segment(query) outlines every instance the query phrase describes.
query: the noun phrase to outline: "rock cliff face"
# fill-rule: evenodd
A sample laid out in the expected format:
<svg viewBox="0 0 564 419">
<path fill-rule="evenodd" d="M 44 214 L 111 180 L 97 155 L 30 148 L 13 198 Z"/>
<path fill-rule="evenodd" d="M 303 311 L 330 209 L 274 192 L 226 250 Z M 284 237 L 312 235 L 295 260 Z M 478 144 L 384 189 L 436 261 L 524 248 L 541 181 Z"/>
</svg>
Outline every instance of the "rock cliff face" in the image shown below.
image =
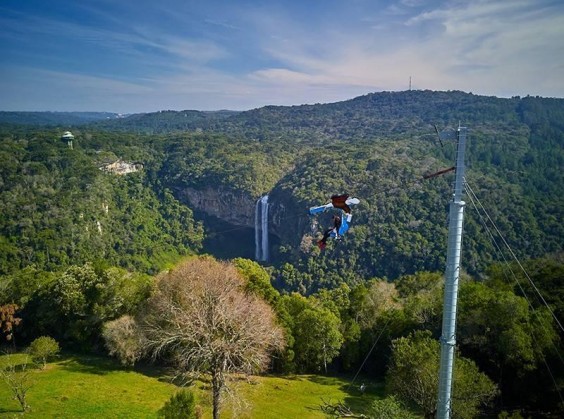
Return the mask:
<svg viewBox="0 0 564 419">
<path fill-rule="evenodd" d="M 298 246 L 305 231 L 310 228 L 310 222 L 307 210 L 307 206 L 296 202 L 289 191 L 281 189 L 275 187 L 269 195 L 269 201 L 271 204 L 269 211 L 270 220 L 269 224 L 270 228 L 269 231 L 280 238 L 281 243 L 294 246 Z"/>
<path fill-rule="evenodd" d="M 233 225 L 254 228 L 255 210 L 256 199 L 244 193 L 223 188 L 216 189 L 209 187 L 204 189 L 184 188 L 178 191 L 178 196 L 180 200 L 184 202 L 192 208 L 218 218 Z"/>
<path fill-rule="evenodd" d="M 213 188 L 209 187 L 201 189 L 190 188 L 186 187 L 178 191 L 177 197 L 193 209 L 218 218 L 223 221 L 233 225 L 255 229 L 255 210 L 258 197 L 253 197 L 246 193 L 225 188 Z M 291 194 L 286 191 L 275 188 L 269 195 L 269 233 L 277 236 L 282 243 L 295 244 L 299 243 L 304 230 L 309 227 L 309 221 L 307 215 L 307 208 L 303 208 L 293 200 Z"/>
</svg>

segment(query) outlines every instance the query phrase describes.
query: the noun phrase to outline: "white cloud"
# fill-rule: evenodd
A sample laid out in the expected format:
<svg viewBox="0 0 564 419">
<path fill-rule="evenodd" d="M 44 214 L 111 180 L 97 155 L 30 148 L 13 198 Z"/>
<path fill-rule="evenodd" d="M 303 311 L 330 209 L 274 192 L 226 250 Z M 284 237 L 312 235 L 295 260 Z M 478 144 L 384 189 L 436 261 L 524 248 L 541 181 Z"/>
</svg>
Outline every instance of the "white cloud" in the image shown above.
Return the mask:
<svg viewBox="0 0 564 419">
<path fill-rule="evenodd" d="M 47 110 L 53 98 L 63 93 L 66 110 L 83 103 L 96 104 L 97 109 L 124 112 L 166 109 L 243 109 L 272 104 L 285 105 L 343 100 L 372 91 L 407 89 L 411 75 L 414 88 L 440 90 L 457 89 L 482 94 L 506 96 L 532 94 L 564 97 L 564 87 L 559 79 L 564 67 L 564 6 L 534 1 L 463 1 L 445 2 L 433 8 L 421 0 L 398 0 L 393 6 L 384 10 L 373 2 L 365 2 L 365 13 L 355 15 L 347 9 L 347 19 L 337 10 L 325 10 L 319 21 L 303 18 L 288 11 L 264 7 L 255 9 L 242 8 L 235 14 L 206 15 L 196 24 L 188 9 L 178 10 L 158 10 L 177 24 L 192 18 L 189 24 L 199 26 L 200 32 L 179 27 L 156 26 L 155 22 L 133 20 L 120 26 L 90 26 L 44 18 L 27 17 L 19 23 L 41 37 L 55 36 L 63 25 L 70 37 L 81 41 L 86 49 L 89 44 L 102 45 L 108 50 L 107 59 L 117 61 L 115 76 L 95 77 L 100 71 L 80 66 L 62 71 L 8 72 L 0 82 L 3 91 L 12 95 L 0 98 L 0 109 L 24 107 L 23 96 L 29 97 L 26 107 L 39 106 Z M 3 39 L 8 40 L 9 33 L 21 35 L 20 29 L 8 27 Z M 117 23 L 108 12 L 106 20 Z M 0 68 L 5 73 L 7 68 L 5 62 Z"/>
<path fill-rule="evenodd" d="M 379 39 L 375 40 L 369 32 L 363 32 L 356 28 L 346 32 L 331 31 L 316 34 L 307 39 L 291 34 L 300 32 L 289 25 L 282 42 L 269 38 L 272 42 L 264 47 L 265 51 L 281 63 L 278 67 L 254 72 L 254 76 L 279 84 L 315 86 L 319 85 L 381 87 L 391 90 L 406 89 L 412 75 L 415 87 L 441 90 L 456 89 L 494 95 L 521 94 L 564 95 L 564 86 L 558 86 L 558 70 L 564 67 L 564 14 L 541 8 L 532 1 L 508 2 L 457 2 L 453 8 L 444 7 L 425 12 L 407 20 L 402 42 L 392 26 L 389 34 L 378 30 Z M 312 45 L 316 47 L 315 53 L 311 53 Z"/>
</svg>

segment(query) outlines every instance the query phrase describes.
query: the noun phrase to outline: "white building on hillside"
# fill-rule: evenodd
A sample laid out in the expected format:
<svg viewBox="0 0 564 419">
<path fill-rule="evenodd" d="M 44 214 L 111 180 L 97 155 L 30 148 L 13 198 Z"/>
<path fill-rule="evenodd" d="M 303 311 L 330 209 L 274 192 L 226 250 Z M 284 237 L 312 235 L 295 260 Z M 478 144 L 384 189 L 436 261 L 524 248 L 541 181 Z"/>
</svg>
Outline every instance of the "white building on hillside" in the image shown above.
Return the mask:
<svg viewBox="0 0 564 419">
<path fill-rule="evenodd" d="M 72 149 L 73 148 L 73 144 L 74 136 L 70 131 L 66 131 L 61 137 L 62 140 L 67 141 L 68 146 Z"/>
</svg>

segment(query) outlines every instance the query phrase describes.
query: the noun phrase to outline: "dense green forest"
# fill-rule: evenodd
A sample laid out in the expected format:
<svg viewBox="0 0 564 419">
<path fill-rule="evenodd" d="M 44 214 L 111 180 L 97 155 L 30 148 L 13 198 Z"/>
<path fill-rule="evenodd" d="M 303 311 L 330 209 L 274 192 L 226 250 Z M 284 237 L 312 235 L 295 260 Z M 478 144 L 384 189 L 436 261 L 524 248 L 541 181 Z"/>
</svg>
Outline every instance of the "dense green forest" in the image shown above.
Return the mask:
<svg viewBox="0 0 564 419">
<path fill-rule="evenodd" d="M 422 329 L 438 339 L 440 331 L 442 273 L 445 263 L 448 208 L 453 179 L 453 173 L 425 180 L 424 175 L 453 166 L 456 145 L 438 142 L 433 124 L 440 129 L 456 129 L 460 123 L 469 128 L 466 180 L 479 202 L 467 196 L 462 262 L 465 273 L 460 296 L 459 346 L 461 356 L 472 360 L 498 385 L 502 395 L 490 409 L 556 412 L 562 400 L 562 331 L 556 322 L 564 312 L 562 295 L 564 225 L 564 100 L 534 97 L 504 99 L 457 92 L 411 91 L 374 93 L 339 103 L 281 107 L 270 106 L 243 112 L 167 111 L 110 119 L 95 115 L 32 115 L 0 112 L 0 306 L 15 303 L 24 321 L 15 338 L 23 343 L 43 334 L 53 335 L 69 348 L 103 350 L 100 333 L 103 323 L 134 311 L 148 295 L 153 276 L 187 256 L 206 253 L 229 259 L 254 256 L 254 212 L 256 199 L 268 193 L 270 205 L 270 259 L 260 266 L 240 258 L 238 264 L 258 293 L 274 307 L 291 339 L 286 353 L 276 362 L 276 371 L 318 372 L 328 357 L 333 370 L 356 372 L 377 336 L 379 341 L 365 367 L 365 372 L 384 377 L 392 359 L 391 342 L 409 336 L 416 344 L 428 345 Z M 349 234 L 320 252 L 314 242 L 330 222 L 330 213 L 314 219 L 306 212 L 310 206 L 325 203 L 333 193 L 346 193 L 359 197 Z M 503 239 L 524 263 L 551 312 L 525 277 L 507 278 L 520 267 L 505 263 L 513 257 L 504 251 Z M 330 331 L 331 356 L 305 338 L 317 321 Z M 136 163 L 137 171 L 121 175 L 106 169 L 117 161 Z M 71 148 L 60 136 L 71 129 L 75 137 Z M 526 383 L 539 383 L 534 392 Z"/>
<path fill-rule="evenodd" d="M 118 159 L 113 152 L 123 152 L 122 157 L 146 161 L 149 167 L 154 158 L 150 150 L 144 149 L 137 139 L 120 137 L 115 148 L 104 142 L 108 150 L 69 148 L 56 132 L 32 132 L 22 137 L 5 133 L 1 142 L 2 172 L 1 196 L 2 228 L 0 260 L 0 273 L 5 274 L 30 266 L 50 271 L 73 264 L 91 262 L 122 266 L 154 274 L 164 267 L 163 263 L 199 250 L 202 239 L 203 227 L 193 219 L 192 211 L 178 202 L 166 188 L 152 187 L 148 172 L 133 173 L 128 176 L 116 176 L 98 169 L 106 162 Z M 96 141 L 104 141 L 103 136 Z"/>
</svg>

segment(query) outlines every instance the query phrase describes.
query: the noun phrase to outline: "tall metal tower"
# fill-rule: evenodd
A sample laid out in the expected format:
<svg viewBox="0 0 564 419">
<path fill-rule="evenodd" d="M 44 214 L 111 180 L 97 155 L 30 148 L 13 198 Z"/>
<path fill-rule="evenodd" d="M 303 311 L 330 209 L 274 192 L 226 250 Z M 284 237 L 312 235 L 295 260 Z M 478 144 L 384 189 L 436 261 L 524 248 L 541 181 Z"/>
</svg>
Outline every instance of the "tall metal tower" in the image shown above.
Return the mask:
<svg viewBox="0 0 564 419">
<path fill-rule="evenodd" d="M 456 337 L 455 333 L 456 327 L 456 319 L 458 288 L 460 273 L 460 264 L 463 227 L 463 215 L 465 203 L 462 199 L 465 167 L 464 162 L 467 128 L 459 126 L 456 133 L 457 147 L 455 173 L 456 173 L 453 198 L 450 204 L 449 219 L 449 226 L 444 298 L 441 342 L 441 358 L 440 362 L 437 419 L 448 419 L 451 415 L 451 407 L 452 380 Z"/>
</svg>

